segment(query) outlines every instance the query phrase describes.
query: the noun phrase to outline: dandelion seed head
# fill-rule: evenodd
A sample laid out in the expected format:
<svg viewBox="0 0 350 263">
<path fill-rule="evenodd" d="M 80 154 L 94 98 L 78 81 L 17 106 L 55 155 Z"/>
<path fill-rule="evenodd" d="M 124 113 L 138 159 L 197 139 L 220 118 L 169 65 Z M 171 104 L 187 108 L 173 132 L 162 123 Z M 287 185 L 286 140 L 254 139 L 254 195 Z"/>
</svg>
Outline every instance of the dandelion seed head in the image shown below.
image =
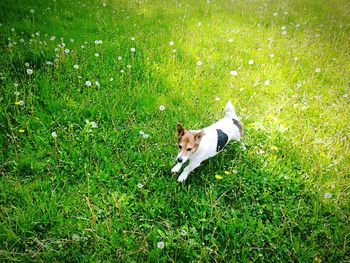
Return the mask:
<svg viewBox="0 0 350 263">
<path fill-rule="evenodd" d="M 130 50 L 133 54 L 136 50 L 133 46 Z"/>
<path fill-rule="evenodd" d="M 201 66 L 202 64 L 202 62 L 201 61 L 197 61 L 196 65 L 197 63 L 197 66 Z"/>
<path fill-rule="evenodd" d="M 160 249 L 163 249 L 165 246 L 164 242 L 161 241 L 157 243 L 157 247 Z"/>
<path fill-rule="evenodd" d="M 51 135 L 54 139 L 57 138 L 57 133 L 55 131 L 51 133 Z"/>
<path fill-rule="evenodd" d="M 316 68 L 315 71 L 316 73 L 320 73 L 321 72 L 321 68 Z"/>
<path fill-rule="evenodd" d="M 248 62 L 249 65 L 253 65 L 254 64 L 254 60 L 250 59 Z"/>
<path fill-rule="evenodd" d="M 27 75 L 32 75 L 33 74 L 33 70 L 28 68 L 26 71 Z"/>
<path fill-rule="evenodd" d="M 324 198 L 328 199 L 332 198 L 332 194 L 327 192 L 327 193 L 324 194 Z"/>
<path fill-rule="evenodd" d="M 164 111 L 165 110 L 165 106 L 164 105 L 160 105 L 159 108 L 160 111 Z"/>
<path fill-rule="evenodd" d="M 86 83 L 85 83 L 87 87 L 90 87 L 92 85 L 90 81 L 86 81 Z"/>
<path fill-rule="evenodd" d="M 79 65 L 75 64 L 73 67 L 76 69 L 79 69 Z"/>
<path fill-rule="evenodd" d="M 231 71 L 230 70 L 230 75 L 233 76 L 237 76 L 238 72 L 235 70 Z"/>
</svg>

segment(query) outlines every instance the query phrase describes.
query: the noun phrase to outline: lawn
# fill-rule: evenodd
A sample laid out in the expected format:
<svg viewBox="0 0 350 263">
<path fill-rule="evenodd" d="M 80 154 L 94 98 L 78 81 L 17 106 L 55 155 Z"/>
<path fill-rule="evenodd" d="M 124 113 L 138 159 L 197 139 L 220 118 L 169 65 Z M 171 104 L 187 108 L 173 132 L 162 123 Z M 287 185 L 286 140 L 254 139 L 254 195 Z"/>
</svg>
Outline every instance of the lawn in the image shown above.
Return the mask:
<svg viewBox="0 0 350 263">
<path fill-rule="evenodd" d="M 0 2 L 0 145 L 0 261 L 71 262 L 191 262 L 350 262 L 350 148 L 350 44 L 350 2 L 346 0 L 322 1 L 312 0 L 279 1 L 207 0 L 140 1 L 112 0 L 50 0 L 5 0 Z M 205 162 L 191 174 L 184 184 L 178 183 L 170 171 L 177 155 L 176 124 L 180 122 L 185 128 L 200 129 L 222 118 L 227 100 L 232 101 L 245 127 L 244 150 L 239 143 L 232 142 L 218 155 Z"/>
</svg>

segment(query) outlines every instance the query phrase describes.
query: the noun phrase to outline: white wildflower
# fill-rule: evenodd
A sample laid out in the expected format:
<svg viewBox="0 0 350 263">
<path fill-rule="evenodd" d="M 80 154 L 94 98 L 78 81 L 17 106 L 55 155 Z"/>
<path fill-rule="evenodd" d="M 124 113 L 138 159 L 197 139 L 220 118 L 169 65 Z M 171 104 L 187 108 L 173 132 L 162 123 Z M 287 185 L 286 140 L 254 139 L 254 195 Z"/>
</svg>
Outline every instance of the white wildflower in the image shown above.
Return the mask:
<svg viewBox="0 0 350 263">
<path fill-rule="evenodd" d="M 92 121 L 94 122 L 90 122 L 92 128 L 97 128 L 97 126 L 96 122 Z"/>
</svg>

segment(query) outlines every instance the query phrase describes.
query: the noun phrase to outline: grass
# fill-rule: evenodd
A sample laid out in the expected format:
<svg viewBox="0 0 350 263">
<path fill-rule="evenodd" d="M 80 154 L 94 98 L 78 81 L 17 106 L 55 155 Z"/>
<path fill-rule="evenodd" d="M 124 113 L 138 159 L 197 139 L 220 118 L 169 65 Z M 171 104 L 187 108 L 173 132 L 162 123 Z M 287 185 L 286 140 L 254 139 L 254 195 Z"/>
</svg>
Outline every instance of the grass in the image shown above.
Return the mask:
<svg viewBox="0 0 350 263">
<path fill-rule="evenodd" d="M 1 135 L 0 170 L 0 261 L 177 261 L 350 262 L 349 238 L 349 173 L 350 169 L 349 120 L 350 17 L 348 1 L 232 1 L 76 1 L 58 0 L 49 2 L 16 0 L 0 2 L 0 74 Z M 219 155 L 207 161 L 188 177 L 186 184 L 178 184 L 170 172 L 176 153 L 176 122 L 182 122 L 185 127 L 194 129 L 206 126 L 222 116 L 224 105 L 231 98 L 244 124 L 246 151 L 233 142 Z M 230 71 L 237 71 L 237 76 L 230 75 Z"/>
</svg>

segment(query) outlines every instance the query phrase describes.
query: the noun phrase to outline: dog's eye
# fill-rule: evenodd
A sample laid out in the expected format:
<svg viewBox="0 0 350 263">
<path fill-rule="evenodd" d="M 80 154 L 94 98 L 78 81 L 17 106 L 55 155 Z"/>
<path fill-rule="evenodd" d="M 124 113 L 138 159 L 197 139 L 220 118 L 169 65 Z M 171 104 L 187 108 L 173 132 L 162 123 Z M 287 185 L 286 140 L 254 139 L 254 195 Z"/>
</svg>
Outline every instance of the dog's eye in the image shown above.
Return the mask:
<svg viewBox="0 0 350 263">
<path fill-rule="evenodd" d="M 193 149 L 191 148 L 187 148 L 187 151 L 191 151 Z"/>
<path fill-rule="evenodd" d="M 179 149 L 182 149 L 182 146 L 180 145 L 178 145 Z"/>
</svg>

